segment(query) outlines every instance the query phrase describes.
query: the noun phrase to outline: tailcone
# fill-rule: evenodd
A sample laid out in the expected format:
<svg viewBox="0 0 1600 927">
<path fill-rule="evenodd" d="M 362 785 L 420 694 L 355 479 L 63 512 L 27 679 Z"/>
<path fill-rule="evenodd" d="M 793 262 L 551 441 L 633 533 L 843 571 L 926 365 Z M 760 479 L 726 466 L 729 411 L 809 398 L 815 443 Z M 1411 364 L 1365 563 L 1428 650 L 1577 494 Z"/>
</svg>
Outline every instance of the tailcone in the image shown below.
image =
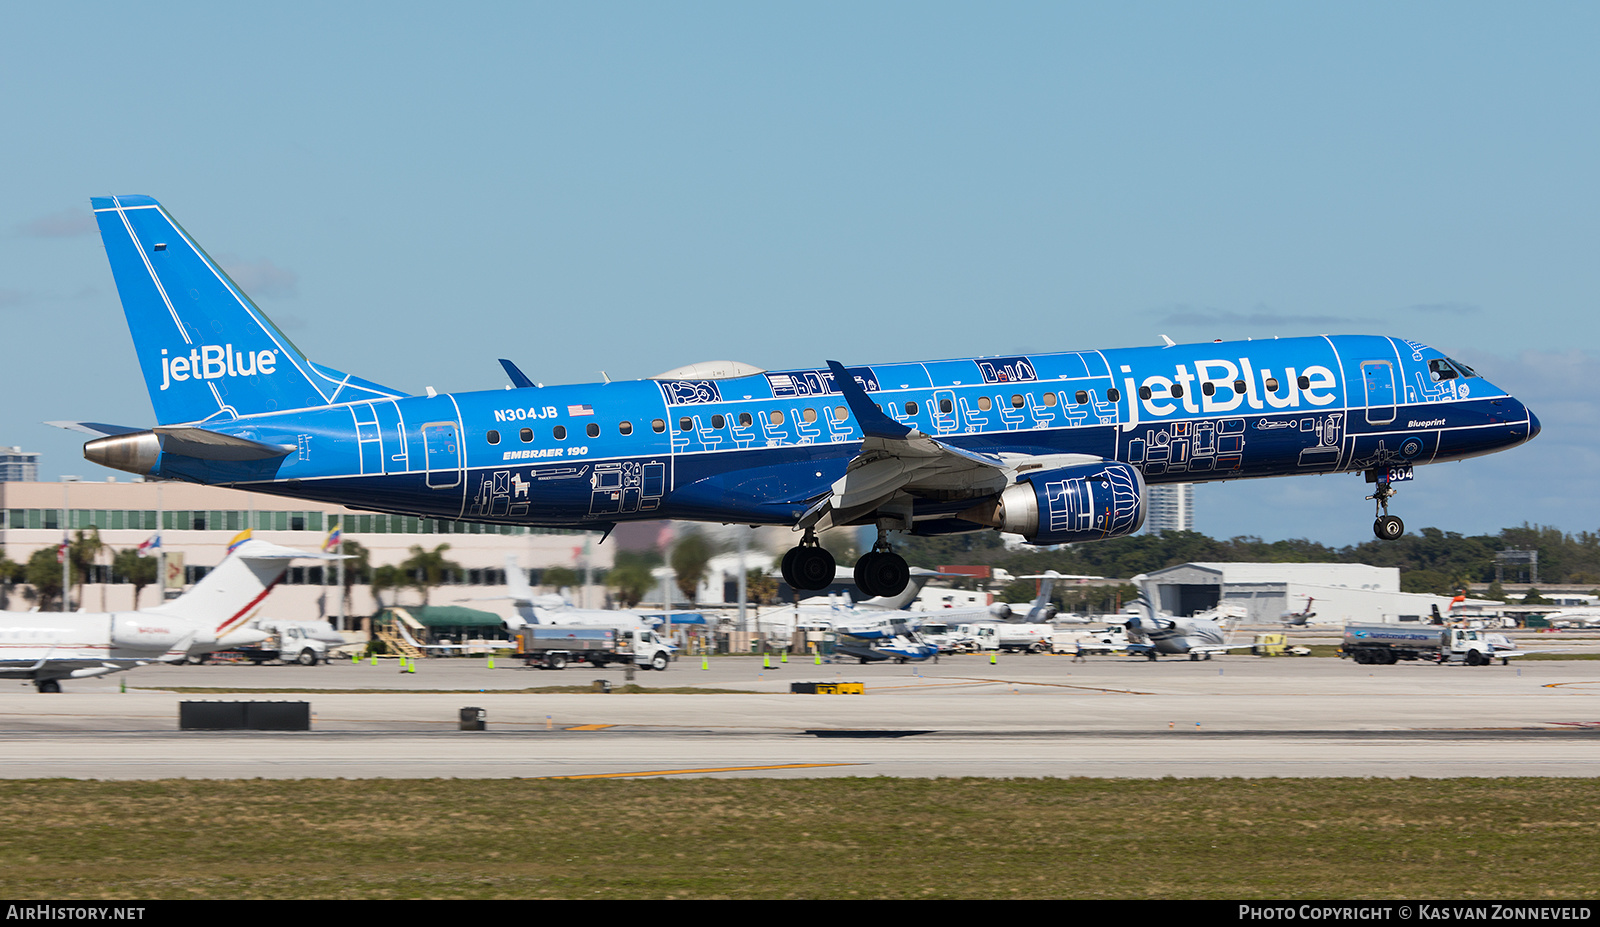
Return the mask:
<svg viewBox="0 0 1600 927">
<path fill-rule="evenodd" d="M 91 462 L 110 468 L 141 475 L 149 475 L 154 472 L 161 454 L 160 439 L 151 430 L 98 438 L 85 443 L 83 447 L 84 457 Z"/>
</svg>

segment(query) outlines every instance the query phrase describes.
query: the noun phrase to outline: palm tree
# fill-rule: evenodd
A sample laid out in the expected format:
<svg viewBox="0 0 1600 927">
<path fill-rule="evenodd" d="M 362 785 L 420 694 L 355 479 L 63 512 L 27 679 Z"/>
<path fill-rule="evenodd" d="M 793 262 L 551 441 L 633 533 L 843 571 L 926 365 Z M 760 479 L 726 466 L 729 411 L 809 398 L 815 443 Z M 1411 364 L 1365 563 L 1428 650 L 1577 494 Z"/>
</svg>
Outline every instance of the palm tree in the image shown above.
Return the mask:
<svg viewBox="0 0 1600 927">
<path fill-rule="evenodd" d="M 83 608 L 83 588 L 88 578 L 88 574 L 101 553 L 109 548 L 101 541 L 97 528 L 91 527 L 87 533 L 81 529 L 76 532 L 76 537 L 69 545 L 68 553 L 78 592 L 79 605 Z"/>
<path fill-rule="evenodd" d="M 343 593 L 345 608 L 345 615 L 349 615 L 353 610 L 353 586 L 358 582 L 372 582 L 370 551 L 357 541 L 346 539 L 341 541 L 340 553 L 350 558 L 344 562 L 344 578 Z"/>
<path fill-rule="evenodd" d="M 692 602 L 697 601 L 699 586 L 706 573 L 711 559 L 715 552 L 713 546 L 703 534 L 695 533 L 684 536 L 675 543 L 671 555 L 671 565 L 676 575 L 676 580 L 679 590 Z"/>
<path fill-rule="evenodd" d="M 445 558 L 443 553 L 450 548 L 450 544 L 442 544 L 431 551 L 424 550 L 420 545 L 413 545 L 410 549 L 411 556 L 400 564 L 400 569 L 405 575 L 407 584 L 417 589 L 422 596 L 423 606 L 428 606 L 430 589 L 442 583 L 448 573 L 459 573 L 463 570 L 460 565 Z"/>
<path fill-rule="evenodd" d="M 154 583 L 157 577 L 158 563 L 156 558 L 141 555 L 136 548 L 128 548 L 115 553 L 112 566 L 114 573 L 128 580 L 134 587 L 133 607 L 136 611 L 142 589 Z"/>
</svg>

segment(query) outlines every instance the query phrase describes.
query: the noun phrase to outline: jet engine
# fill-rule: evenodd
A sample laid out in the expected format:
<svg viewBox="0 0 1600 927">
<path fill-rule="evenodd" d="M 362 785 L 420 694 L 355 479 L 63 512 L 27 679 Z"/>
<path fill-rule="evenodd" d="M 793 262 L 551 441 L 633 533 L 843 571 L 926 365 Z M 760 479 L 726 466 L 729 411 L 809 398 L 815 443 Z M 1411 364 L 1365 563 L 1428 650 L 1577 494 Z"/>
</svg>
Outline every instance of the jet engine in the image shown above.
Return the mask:
<svg viewBox="0 0 1600 927">
<path fill-rule="evenodd" d="M 1027 473 L 1000 494 L 959 514 L 963 519 L 1018 534 L 1033 544 L 1057 544 L 1122 537 L 1138 531 L 1144 520 L 1142 477 L 1136 469 L 1119 461 L 1106 461 Z"/>
</svg>

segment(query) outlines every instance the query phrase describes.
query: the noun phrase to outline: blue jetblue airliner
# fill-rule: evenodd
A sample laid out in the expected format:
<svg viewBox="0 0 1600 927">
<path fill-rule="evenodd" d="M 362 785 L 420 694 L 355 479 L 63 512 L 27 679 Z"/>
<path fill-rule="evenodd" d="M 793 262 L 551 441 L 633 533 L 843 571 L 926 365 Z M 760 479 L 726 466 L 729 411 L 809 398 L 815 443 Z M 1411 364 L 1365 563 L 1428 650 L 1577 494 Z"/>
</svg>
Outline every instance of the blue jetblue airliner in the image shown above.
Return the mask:
<svg viewBox="0 0 1600 927">
<path fill-rule="evenodd" d="M 432 518 L 607 530 L 621 521 L 662 518 L 795 527 L 803 538 L 783 559 L 784 578 L 798 589 L 824 588 L 836 570 L 816 533 L 832 526 L 876 525 L 879 539 L 854 570 L 867 595 L 893 595 L 905 587 L 909 570 L 887 541 L 890 531 L 927 535 L 998 529 L 1046 545 L 1121 537 L 1141 528 L 1147 484 L 1361 471 L 1374 486 L 1376 536 L 1398 539 L 1404 524 L 1387 513 L 1394 483 L 1412 478 L 1414 465 L 1468 458 L 1523 444 L 1539 432 L 1539 421 L 1524 405 L 1464 364 L 1420 343 L 1382 336 L 1333 336 L 1048 353 L 774 371 L 734 362 L 697 363 L 639 381 L 537 386 L 509 360 L 501 360 L 514 389 L 415 396 L 313 362 L 295 347 L 152 197 L 121 195 L 91 199 L 158 423 L 152 430 L 79 422 L 99 437 L 84 445 L 88 460 L 130 472 Z"/>
</svg>

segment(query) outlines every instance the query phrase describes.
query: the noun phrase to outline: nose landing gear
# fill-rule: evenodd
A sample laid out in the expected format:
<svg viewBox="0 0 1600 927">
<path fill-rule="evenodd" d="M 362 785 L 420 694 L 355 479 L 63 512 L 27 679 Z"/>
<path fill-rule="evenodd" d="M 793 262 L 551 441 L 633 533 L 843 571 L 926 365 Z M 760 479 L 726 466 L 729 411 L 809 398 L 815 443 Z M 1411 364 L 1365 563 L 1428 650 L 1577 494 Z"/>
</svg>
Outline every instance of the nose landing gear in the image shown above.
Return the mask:
<svg viewBox="0 0 1600 927">
<path fill-rule="evenodd" d="M 1376 485 L 1374 493 L 1365 498 L 1375 501 L 1375 513 L 1376 517 L 1373 527 L 1375 536 L 1380 540 L 1391 541 L 1399 539 L 1405 532 L 1404 524 L 1401 518 L 1388 514 L 1388 501 L 1397 493 L 1386 474 L 1380 472 L 1374 481 Z"/>
</svg>

